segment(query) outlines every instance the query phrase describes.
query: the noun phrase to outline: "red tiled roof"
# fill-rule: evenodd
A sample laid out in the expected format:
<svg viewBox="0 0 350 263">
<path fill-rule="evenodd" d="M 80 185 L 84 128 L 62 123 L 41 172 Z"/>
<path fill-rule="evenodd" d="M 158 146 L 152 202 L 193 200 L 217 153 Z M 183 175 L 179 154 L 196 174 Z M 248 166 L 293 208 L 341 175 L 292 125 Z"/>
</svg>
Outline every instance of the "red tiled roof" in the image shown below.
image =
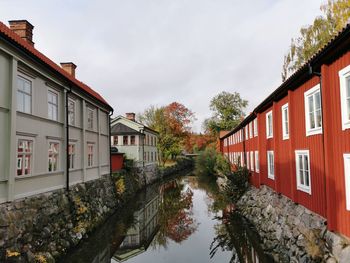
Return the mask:
<svg viewBox="0 0 350 263">
<path fill-rule="evenodd" d="M 112 107 L 105 101 L 103 97 L 91 88 L 82 82 L 78 80 L 65 71 L 59 66 L 24 40 L 20 37 L 8 27 L 0 21 L 0 34 L 2 34 L 12 41 L 14 42 L 27 52 L 34 56 L 34 57 L 47 65 L 52 69 L 65 78 L 87 93 L 112 109 Z"/>
</svg>

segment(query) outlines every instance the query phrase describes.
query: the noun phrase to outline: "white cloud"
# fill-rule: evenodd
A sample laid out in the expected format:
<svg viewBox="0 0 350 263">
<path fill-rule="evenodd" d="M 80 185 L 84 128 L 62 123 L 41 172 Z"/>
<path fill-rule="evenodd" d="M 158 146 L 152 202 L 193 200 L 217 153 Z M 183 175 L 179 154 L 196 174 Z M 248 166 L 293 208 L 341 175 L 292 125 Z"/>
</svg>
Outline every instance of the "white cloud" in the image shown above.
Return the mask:
<svg viewBox="0 0 350 263">
<path fill-rule="evenodd" d="M 210 116 L 209 105 L 210 99 L 221 91 L 236 91 L 249 101 L 248 112 L 252 109 L 280 84 L 281 79 L 280 75 L 283 58 L 292 37 L 296 36 L 300 27 L 306 24 L 312 23 L 314 17 L 320 14 L 319 7 L 324 1 L 320 0 L 268 0 L 264 1 L 212 0 L 169 0 L 67 1 L 37 1 L 1 0 L 0 5 L 0 17 L 3 22 L 13 19 L 28 19 L 34 26 L 34 40 L 37 48 L 58 63 L 62 61 L 72 61 L 78 65 L 77 72 L 78 78 L 91 86 L 108 100 L 119 115 L 129 111 L 140 112 L 150 105 L 165 105 L 173 101 L 180 101 L 197 114 L 196 130 L 199 131 L 203 119 Z"/>
</svg>

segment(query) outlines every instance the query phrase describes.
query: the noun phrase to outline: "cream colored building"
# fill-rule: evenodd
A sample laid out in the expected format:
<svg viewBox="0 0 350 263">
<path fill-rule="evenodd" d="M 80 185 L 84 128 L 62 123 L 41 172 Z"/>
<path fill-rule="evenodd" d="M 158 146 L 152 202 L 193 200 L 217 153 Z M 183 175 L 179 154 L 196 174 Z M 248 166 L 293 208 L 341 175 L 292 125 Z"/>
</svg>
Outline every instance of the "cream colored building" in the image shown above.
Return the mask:
<svg viewBox="0 0 350 263">
<path fill-rule="evenodd" d="M 0 22 L 0 203 L 6 202 L 25 197 L 66 187 L 79 183 L 99 178 L 110 173 L 109 142 L 109 117 L 112 109 L 100 95 L 75 78 L 75 70 L 76 66 L 72 63 L 62 63 L 60 67 L 34 48 L 32 37 L 33 26 L 26 20 L 10 21 L 10 28 Z"/>
<path fill-rule="evenodd" d="M 158 158 L 157 144 L 158 138 L 158 132 L 155 131 L 138 122 L 135 121 L 135 113 L 127 113 L 126 117 L 122 116 L 117 117 L 111 121 L 111 145 L 117 148 L 119 152 L 124 153 L 128 159 L 133 159 L 136 166 L 145 166 L 153 164 L 157 164 Z"/>
</svg>

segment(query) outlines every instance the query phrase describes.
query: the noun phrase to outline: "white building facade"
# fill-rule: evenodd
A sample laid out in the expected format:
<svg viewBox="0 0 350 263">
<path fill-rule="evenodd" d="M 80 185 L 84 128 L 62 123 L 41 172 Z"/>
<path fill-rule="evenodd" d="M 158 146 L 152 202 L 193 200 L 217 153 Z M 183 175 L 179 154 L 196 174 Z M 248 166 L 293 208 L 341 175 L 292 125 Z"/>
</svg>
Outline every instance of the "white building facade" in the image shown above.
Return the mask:
<svg viewBox="0 0 350 263">
<path fill-rule="evenodd" d="M 110 173 L 109 120 L 112 109 L 100 95 L 75 78 L 75 70 L 76 66 L 72 63 L 62 63 L 60 67 L 34 48 L 32 37 L 33 26 L 26 20 L 10 21 L 10 28 L 0 22 L 0 203 L 8 202 L 17 199 L 41 193 L 68 187 L 75 184 L 99 178 Z"/>
<path fill-rule="evenodd" d="M 126 117 L 122 116 L 117 117 L 111 121 L 111 145 L 117 148 L 120 153 L 125 153 L 127 159 L 133 159 L 135 163 L 138 167 L 157 164 L 158 160 L 158 151 L 157 149 L 158 133 L 142 124 L 135 121 L 135 113 L 127 113 Z"/>
</svg>

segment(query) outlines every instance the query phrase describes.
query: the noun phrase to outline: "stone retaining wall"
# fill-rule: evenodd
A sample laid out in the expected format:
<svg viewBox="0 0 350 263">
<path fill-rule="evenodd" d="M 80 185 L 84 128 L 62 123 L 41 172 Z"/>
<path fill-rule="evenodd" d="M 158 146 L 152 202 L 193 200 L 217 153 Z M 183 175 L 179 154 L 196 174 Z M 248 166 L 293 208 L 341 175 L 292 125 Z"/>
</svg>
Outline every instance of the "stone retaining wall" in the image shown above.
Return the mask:
<svg viewBox="0 0 350 263">
<path fill-rule="evenodd" d="M 264 242 L 263 248 L 275 258 L 276 262 L 350 262 L 350 246 L 348 240 L 327 230 L 326 220 L 302 206 L 296 204 L 289 199 L 276 193 L 266 186 L 261 186 L 260 190 L 252 187 L 244 194 L 237 204 L 237 207 L 243 215 L 251 221 L 257 228 Z"/>
<path fill-rule="evenodd" d="M 54 262 L 54 259 L 65 253 L 70 248 L 78 244 L 81 239 L 113 213 L 118 205 L 114 184 L 109 175 L 99 179 L 79 184 L 71 187 L 69 192 L 63 189 L 30 197 L 13 202 L 0 205 L 0 262 Z"/>
</svg>

